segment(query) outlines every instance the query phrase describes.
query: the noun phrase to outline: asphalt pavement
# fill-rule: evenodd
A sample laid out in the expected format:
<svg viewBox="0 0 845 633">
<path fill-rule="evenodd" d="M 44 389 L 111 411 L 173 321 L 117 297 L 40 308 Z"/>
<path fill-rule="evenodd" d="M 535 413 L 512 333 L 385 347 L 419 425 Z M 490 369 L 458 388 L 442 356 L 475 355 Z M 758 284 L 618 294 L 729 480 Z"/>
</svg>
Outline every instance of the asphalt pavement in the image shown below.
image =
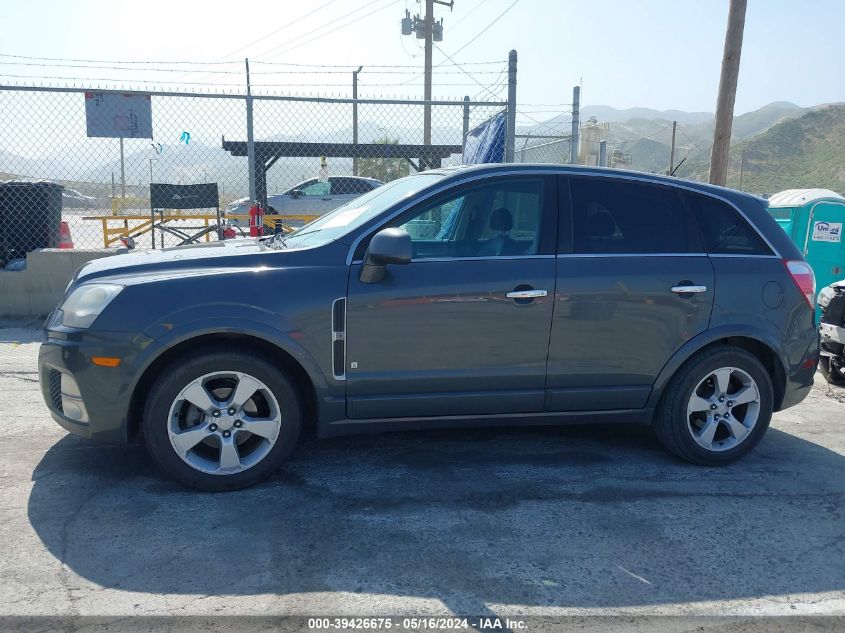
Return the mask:
<svg viewBox="0 0 845 633">
<path fill-rule="evenodd" d="M 845 615 L 845 390 L 829 388 L 820 375 L 804 404 L 775 415 L 770 432 L 756 450 L 741 462 L 722 468 L 692 467 L 662 450 L 649 429 L 619 425 L 415 432 L 308 441 L 267 483 L 235 493 L 209 494 L 189 490 L 157 472 L 143 448 L 102 445 L 69 435 L 52 421 L 38 391 L 36 361 L 40 334 L 34 323 L 0 322 L 0 392 L 3 404 L 0 468 L 0 615 L 339 615 L 409 614 L 572 615 Z"/>
</svg>

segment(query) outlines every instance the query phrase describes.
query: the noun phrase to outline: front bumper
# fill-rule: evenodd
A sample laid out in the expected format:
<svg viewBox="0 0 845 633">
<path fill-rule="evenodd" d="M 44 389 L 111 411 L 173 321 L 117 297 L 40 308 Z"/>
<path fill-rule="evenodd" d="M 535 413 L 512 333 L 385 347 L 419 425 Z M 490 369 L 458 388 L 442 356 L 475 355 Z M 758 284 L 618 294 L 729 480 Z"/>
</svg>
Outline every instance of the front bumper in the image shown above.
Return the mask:
<svg viewBox="0 0 845 633">
<path fill-rule="evenodd" d="M 129 410 L 132 393 L 146 361 L 160 346 L 151 339 L 134 333 L 98 332 L 66 328 L 48 321 L 44 339 L 39 351 L 39 376 L 42 395 L 53 418 L 60 426 L 77 435 L 115 443 L 129 442 Z M 117 367 L 105 367 L 92 364 L 93 356 L 119 357 L 121 361 Z M 62 383 L 62 374 L 69 377 Z"/>
</svg>

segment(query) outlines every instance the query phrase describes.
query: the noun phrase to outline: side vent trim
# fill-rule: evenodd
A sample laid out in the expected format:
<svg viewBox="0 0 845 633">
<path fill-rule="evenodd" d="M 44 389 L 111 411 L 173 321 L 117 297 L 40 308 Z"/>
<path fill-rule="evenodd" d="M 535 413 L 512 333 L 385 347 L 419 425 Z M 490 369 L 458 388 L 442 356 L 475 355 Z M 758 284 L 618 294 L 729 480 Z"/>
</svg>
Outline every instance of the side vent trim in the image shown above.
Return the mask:
<svg viewBox="0 0 845 633">
<path fill-rule="evenodd" d="M 336 380 L 346 380 L 346 375 L 345 371 L 346 365 L 346 299 L 342 297 L 335 300 L 332 304 L 332 313 L 331 317 L 332 329 L 332 359 L 333 375 Z"/>
</svg>

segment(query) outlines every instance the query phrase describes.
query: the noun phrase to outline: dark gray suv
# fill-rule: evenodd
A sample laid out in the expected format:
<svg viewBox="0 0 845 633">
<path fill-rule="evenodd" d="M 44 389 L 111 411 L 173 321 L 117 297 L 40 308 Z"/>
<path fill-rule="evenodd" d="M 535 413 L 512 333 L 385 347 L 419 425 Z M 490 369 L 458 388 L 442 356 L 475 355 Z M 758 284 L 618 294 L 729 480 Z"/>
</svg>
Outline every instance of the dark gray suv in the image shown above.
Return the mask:
<svg viewBox="0 0 845 633">
<path fill-rule="evenodd" d="M 289 235 L 238 240 L 115 256 L 90 262 L 77 272 L 60 307 L 49 317 L 39 359 L 42 393 L 55 420 L 73 433 L 114 442 L 143 441 L 158 464 L 184 483 L 207 490 L 235 489 L 255 483 L 278 469 L 307 428 L 322 436 L 359 432 L 487 424 L 514 426 L 574 422 L 632 422 L 652 424 L 661 443 L 685 460 L 708 465 L 726 464 L 751 450 L 764 435 L 773 412 L 799 403 L 810 390 L 818 360 L 813 274 L 794 245 L 766 211 L 766 201 L 739 192 L 657 176 L 592 168 L 500 165 L 430 171 L 388 183 Z"/>
</svg>

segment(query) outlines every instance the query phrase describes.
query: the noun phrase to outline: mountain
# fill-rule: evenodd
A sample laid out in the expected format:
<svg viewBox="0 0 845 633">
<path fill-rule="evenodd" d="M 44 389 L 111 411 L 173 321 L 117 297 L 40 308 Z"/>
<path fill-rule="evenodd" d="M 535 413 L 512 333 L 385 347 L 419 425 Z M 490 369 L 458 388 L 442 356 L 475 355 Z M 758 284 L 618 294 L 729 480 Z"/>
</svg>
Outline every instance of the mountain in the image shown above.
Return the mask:
<svg viewBox="0 0 845 633">
<path fill-rule="evenodd" d="M 735 187 L 739 185 L 740 166 L 743 173 L 743 189 L 761 193 L 772 193 L 789 188 L 824 188 L 845 192 L 845 103 L 808 111 L 802 117 L 785 120 L 733 148 L 728 184 Z"/>
<path fill-rule="evenodd" d="M 623 122 L 634 119 L 678 121 L 679 124 L 688 125 L 696 125 L 713 121 L 714 114 L 710 112 L 688 112 L 677 110 L 669 110 L 661 111 L 649 108 L 637 107 L 625 109 L 619 109 L 604 105 L 584 106 L 581 110 L 581 120 L 586 121 L 589 117 L 594 116 L 601 122 Z"/>
<path fill-rule="evenodd" d="M 727 186 L 759 194 L 769 194 L 791 188 L 826 188 L 841 192 L 845 191 L 845 104 L 835 104 L 808 109 L 801 117 L 784 119 L 758 135 L 731 145 Z M 707 179 L 709 155 L 705 154 L 687 162 L 676 173 L 679 177 L 700 180 Z"/>
</svg>

